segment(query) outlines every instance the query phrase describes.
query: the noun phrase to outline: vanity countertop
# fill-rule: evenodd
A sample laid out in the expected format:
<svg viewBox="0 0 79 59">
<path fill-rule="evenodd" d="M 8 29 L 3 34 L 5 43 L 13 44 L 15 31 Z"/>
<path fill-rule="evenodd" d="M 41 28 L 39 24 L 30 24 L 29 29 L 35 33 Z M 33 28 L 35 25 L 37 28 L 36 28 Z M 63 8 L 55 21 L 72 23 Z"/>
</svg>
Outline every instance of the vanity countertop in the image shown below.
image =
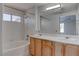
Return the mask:
<svg viewBox="0 0 79 59">
<path fill-rule="evenodd" d="M 50 35 L 43 35 L 33 34 L 35 35 L 30 35 L 30 37 L 38 38 L 44 40 L 42 39 L 47 40 L 57 42 L 63 43 L 66 44 L 79 45 L 79 37 L 72 37 L 62 36 L 58 35 L 60 36 Z"/>
</svg>

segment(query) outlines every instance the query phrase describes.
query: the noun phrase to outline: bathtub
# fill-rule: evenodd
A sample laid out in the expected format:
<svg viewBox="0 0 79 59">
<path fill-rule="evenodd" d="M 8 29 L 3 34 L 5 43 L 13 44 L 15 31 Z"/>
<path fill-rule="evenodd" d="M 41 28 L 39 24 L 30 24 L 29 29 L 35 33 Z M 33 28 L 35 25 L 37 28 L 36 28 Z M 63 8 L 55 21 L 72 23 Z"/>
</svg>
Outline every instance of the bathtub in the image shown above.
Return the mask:
<svg viewBox="0 0 79 59">
<path fill-rule="evenodd" d="M 6 56 L 25 56 L 29 55 L 29 51 L 27 50 L 29 50 L 28 45 L 29 47 L 29 41 L 23 40 L 19 40 L 21 41 L 13 41 L 6 44 L 8 45 L 5 44 L 3 48 L 3 55 Z"/>
</svg>

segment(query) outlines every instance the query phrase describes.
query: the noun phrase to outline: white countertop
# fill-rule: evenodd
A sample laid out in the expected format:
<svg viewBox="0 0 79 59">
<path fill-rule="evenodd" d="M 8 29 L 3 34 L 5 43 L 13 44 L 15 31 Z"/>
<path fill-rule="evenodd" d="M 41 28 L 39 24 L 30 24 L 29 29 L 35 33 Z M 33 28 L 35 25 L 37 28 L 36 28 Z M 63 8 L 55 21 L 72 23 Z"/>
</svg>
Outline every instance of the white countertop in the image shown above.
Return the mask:
<svg viewBox="0 0 79 59">
<path fill-rule="evenodd" d="M 33 34 L 35 35 L 30 35 L 30 37 L 38 38 L 44 40 L 42 39 L 47 40 L 58 42 L 62 43 L 67 44 L 79 45 L 79 37 L 70 37 L 67 39 L 66 40 L 66 36 L 62 36 L 58 35 L 60 36 L 50 35 L 41 35 L 41 36 L 37 34 Z"/>
</svg>

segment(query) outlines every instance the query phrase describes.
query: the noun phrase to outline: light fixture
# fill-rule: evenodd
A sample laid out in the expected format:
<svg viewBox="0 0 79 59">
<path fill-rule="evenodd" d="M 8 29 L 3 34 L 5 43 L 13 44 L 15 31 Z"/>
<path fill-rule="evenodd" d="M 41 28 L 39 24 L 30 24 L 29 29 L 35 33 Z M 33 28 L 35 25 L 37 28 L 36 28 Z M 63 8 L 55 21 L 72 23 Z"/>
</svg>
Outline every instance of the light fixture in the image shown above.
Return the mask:
<svg viewBox="0 0 79 59">
<path fill-rule="evenodd" d="M 46 10 L 49 10 L 61 7 L 61 5 L 59 4 L 57 5 L 46 8 Z"/>
</svg>

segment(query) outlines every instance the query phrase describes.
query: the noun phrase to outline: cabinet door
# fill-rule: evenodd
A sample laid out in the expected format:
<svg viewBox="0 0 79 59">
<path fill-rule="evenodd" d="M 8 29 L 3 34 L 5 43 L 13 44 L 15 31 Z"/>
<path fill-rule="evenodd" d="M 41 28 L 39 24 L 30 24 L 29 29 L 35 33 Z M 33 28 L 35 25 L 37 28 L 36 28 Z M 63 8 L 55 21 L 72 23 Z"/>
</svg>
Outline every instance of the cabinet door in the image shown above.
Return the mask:
<svg viewBox="0 0 79 59">
<path fill-rule="evenodd" d="M 56 43 L 55 41 L 55 56 L 63 56 L 64 51 L 63 50 L 63 44 L 59 43 Z"/>
<path fill-rule="evenodd" d="M 49 41 L 44 41 L 46 40 L 42 41 L 42 46 L 43 44 L 42 49 L 42 55 L 45 56 L 51 56 L 51 42 Z"/>
<path fill-rule="evenodd" d="M 43 46 L 42 53 L 43 56 L 51 56 L 51 48 L 46 46 Z"/>
<path fill-rule="evenodd" d="M 68 56 L 77 56 L 78 52 L 77 54 L 78 49 L 77 51 L 77 46 L 69 45 L 65 45 L 65 55 Z"/>
<path fill-rule="evenodd" d="M 40 56 L 41 56 L 41 39 L 36 39 L 35 42 L 35 55 Z"/>
<path fill-rule="evenodd" d="M 29 48 L 31 55 L 35 55 L 35 39 L 34 38 L 30 38 L 30 48 Z"/>
</svg>

